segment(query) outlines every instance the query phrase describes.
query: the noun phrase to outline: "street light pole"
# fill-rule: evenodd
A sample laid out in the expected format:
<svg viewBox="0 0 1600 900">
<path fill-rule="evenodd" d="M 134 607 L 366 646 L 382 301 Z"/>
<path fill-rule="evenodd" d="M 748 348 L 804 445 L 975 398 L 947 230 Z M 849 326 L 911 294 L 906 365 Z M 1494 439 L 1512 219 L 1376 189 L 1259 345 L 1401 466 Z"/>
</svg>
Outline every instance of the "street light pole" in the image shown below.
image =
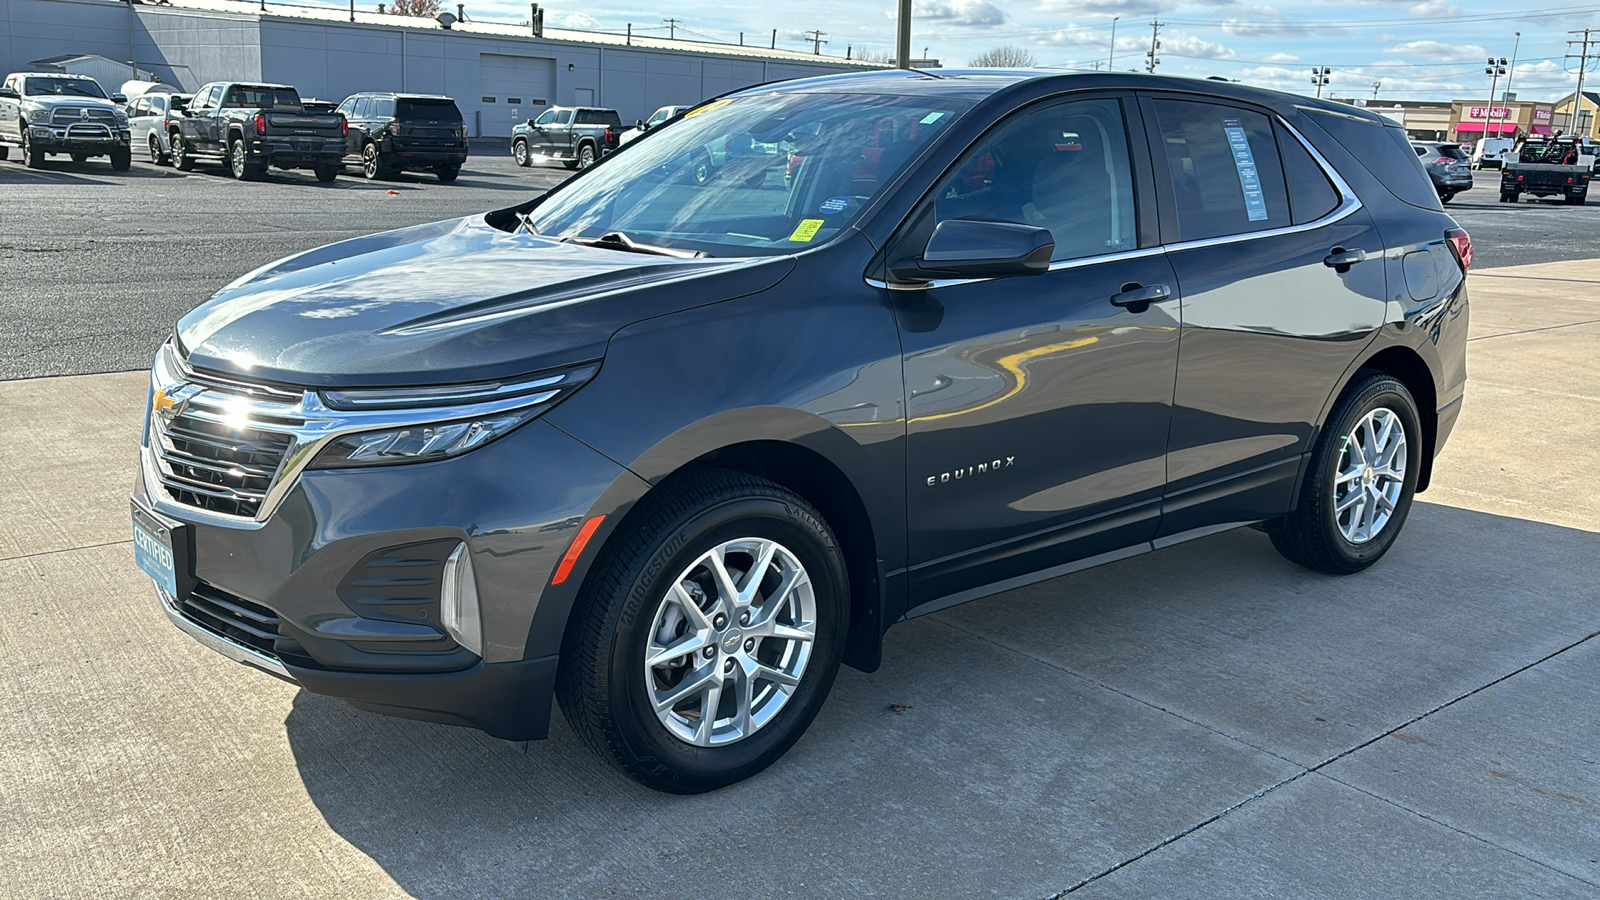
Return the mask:
<svg viewBox="0 0 1600 900">
<path fill-rule="evenodd" d="M 1517 31 L 1513 55 L 1511 59 L 1511 63 L 1507 73 L 1507 85 L 1505 92 L 1508 97 L 1511 93 L 1514 75 L 1515 66 L 1520 48 L 1520 31 Z M 1504 123 L 1504 116 L 1502 116 L 1502 128 Z M 1530 132 L 1532 123 L 1530 119 Z"/>
<path fill-rule="evenodd" d="M 1115 40 L 1117 23 L 1121 16 L 1114 16 L 1111 31 L 1111 43 L 1109 52 L 1107 65 L 1108 71 L 1114 70 Z"/>
<path fill-rule="evenodd" d="M 912 0 L 900 0 L 898 7 L 897 44 L 897 67 L 901 69 L 910 69 L 910 39 L 912 12 Z"/>
<path fill-rule="evenodd" d="M 1316 87 L 1316 97 L 1320 99 L 1322 88 L 1331 82 L 1331 69 L 1325 66 L 1319 68 L 1314 66 L 1311 70 L 1311 83 Z"/>
<path fill-rule="evenodd" d="M 1495 102 L 1495 95 L 1499 76 L 1508 74 L 1505 57 L 1500 58 L 1497 63 L 1495 58 L 1489 57 L 1487 61 L 1485 72 L 1492 75 L 1491 89 L 1484 133 L 1487 139 L 1490 125 L 1494 122 Z M 1498 138 L 1498 129 L 1494 134 Z"/>
</svg>

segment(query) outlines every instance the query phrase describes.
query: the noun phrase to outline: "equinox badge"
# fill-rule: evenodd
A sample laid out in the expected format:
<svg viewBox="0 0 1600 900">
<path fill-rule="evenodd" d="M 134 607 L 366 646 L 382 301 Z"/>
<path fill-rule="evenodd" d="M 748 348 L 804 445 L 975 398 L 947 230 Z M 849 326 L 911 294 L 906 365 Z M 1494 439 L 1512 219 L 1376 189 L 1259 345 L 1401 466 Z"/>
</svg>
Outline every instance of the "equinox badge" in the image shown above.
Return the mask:
<svg viewBox="0 0 1600 900">
<path fill-rule="evenodd" d="M 1002 459 L 998 458 L 991 461 L 969 466 L 926 478 L 926 485 L 931 486 L 978 475 L 989 473 L 1013 466 L 1015 461 L 1015 456 L 1007 456 Z"/>
</svg>

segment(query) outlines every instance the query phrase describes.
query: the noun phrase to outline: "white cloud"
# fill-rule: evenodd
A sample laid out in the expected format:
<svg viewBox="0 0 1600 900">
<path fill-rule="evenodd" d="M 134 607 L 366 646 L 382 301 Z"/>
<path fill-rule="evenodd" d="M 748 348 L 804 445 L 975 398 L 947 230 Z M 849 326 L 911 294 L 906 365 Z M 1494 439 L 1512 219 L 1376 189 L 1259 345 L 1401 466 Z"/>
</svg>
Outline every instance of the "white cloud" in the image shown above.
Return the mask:
<svg viewBox="0 0 1600 900">
<path fill-rule="evenodd" d="M 569 28 L 595 30 L 601 27 L 600 21 L 590 15 L 580 12 L 576 12 L 563 17 L 561 21 L 563 26 Z"/>
<path fill-rule="evenodd" d="M 1461 14 L 1461 9 L 1445 0 L 1421 0 L 1423 1 L 1411 4 L 1407 8 L 1412 15 L 1422 17 L 1435 17 L 1456 16 Z"/>
<path fill-rule="evenodd" d="M 1203 59 L 1232 59 L 1236 52 L 1222 44 L 1204 40 L 1181 32 L 1172 31 L 1163 33 L 1160 39 L 1161 46 L 1158 54 Z"/>
<path fill-rule="evenodd" d="M 1403 55 L 1436 62 L 1471 61 L 1482 61 L 1488 56 L 1486 49 L 1478 45 L 1466 44 L 1450 44 L 1429 40 L 1416 40 L 1393 45 L 1384 49 L 1385 53 Z"/>
<path fill-rule="evenodd" d="M 1170 11 L 1179 5 L 1175 0 L 1042 0 L 1037 7 L 1038 11 L 1049 13 L 1065 13 L 1082 18 L 1109 18 L 1113 16 L 1129 17 L 1155 15 Z"/>
<path fill-rule="evenodd" d="M 1294 54 L 1288 53 L 1277 52 L 1268 54 L 1263 58 L 1263 62 L 1270 64 L 1284 64 L 1297 63 L 1301 61 L 1300 57 Z"/>
<path fill-rule="evenodd" d="M 1004 24 L 1009 19 L 1002 10 L 987 0 L 917 0 L 913 8 L 914 18 L 962 26 L 987 27 Z M 891 18 L 895 13 L 889 12 Z"/>
</svg>

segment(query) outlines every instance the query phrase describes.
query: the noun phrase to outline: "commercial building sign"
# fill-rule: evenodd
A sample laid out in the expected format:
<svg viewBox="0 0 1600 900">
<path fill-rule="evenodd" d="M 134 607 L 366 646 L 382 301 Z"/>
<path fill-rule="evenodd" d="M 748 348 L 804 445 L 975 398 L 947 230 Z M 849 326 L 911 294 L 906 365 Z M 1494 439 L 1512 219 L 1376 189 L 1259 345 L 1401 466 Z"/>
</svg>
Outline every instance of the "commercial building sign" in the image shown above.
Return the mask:
<svg viewBox="0 0 1600 900">
<path fill-rule="evenodd" d="M 1544 109 L 1535 110 L 1534 115 L 1535 120 L 1552 120 L 1552 110 Z"/>
<path fill-rule="evenodd" d="M 1516 108 L 1474 106 L 1469 108 L 1468 119 L 1485 120 L 1489 119 L 1502 120 L 1516 118 Z"/>
</svg>

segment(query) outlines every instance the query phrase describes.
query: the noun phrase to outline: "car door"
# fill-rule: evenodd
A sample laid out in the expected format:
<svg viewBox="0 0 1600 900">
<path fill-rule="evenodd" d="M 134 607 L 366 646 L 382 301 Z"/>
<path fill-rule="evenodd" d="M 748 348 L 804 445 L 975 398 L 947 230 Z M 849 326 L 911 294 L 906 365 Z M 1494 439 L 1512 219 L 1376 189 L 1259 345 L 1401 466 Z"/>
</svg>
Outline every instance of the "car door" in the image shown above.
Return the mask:
<svg viewBox="0 0 1600 900">
<path fill-rule="evenodd" d="M 890 254 L 918 253 L 937 222 L 953 219 L 1001 220 L 1046 227 L 1056 241 L 1050 271 L 1042 275 L 929 283 L 890 291 L 901 324 L 907 412 L 908 512 L 911 605 L 935 608 L 999 589 L 1004 581 L 1139 544 L 1155 534 L 1165 477 L 1164 459 L 1177 361 L 1179 300 L 1172 271 L 1156 243 L 1149 203 L 1149 164 L 1139 123 L 1130 97 L 1112 95 L 1054 102 L 1015 115 L 977 143 L 932 194 Z"/>
<path fill-rule="evenodd" d="M 1222 101 L 1147 93 L 1141 99 L 1155 160 L 1163 216 L 1162 233 L 1183 297 L 1183 317 L 1161 537 L 1218 525 L 1272 518 L 1289 511 L 1302 457 L 1310 451 L 1316 424 L 1333 391 L 1384 320 L 1386 284 L 1382 240 L 1351 190 L 1286 123 L 1266 110 Z"/>
<path fill-rule="evenodd" d="M 0 99 L 0 137 L 8 141 L 15 142 L 20 140 L 20 133 L 18 127 L 20 102 L 15 99 Z M 3 83 L 5 89 L 14 92 L 20 92 L 21 83 L 16 75 L 6 77 Z"/>
<path fill-rule="evenodd" d="M 548 131 L 554 124 L 558 111 L 553 108 L 544 110 L 532 123 L 527 136 L 530 153 L 534 155 L 550 155 L 550 138 Z"/>
<path fill-rule="evenodd" d="M 347 161 L 359 160 L 363 140 L 363 136 L 354 115 L 355 107 L 359 97 L 349 97 L 340 104 L 337 111 L 344 116 L 347 123 L 345 156 Z"/>
</svg>

